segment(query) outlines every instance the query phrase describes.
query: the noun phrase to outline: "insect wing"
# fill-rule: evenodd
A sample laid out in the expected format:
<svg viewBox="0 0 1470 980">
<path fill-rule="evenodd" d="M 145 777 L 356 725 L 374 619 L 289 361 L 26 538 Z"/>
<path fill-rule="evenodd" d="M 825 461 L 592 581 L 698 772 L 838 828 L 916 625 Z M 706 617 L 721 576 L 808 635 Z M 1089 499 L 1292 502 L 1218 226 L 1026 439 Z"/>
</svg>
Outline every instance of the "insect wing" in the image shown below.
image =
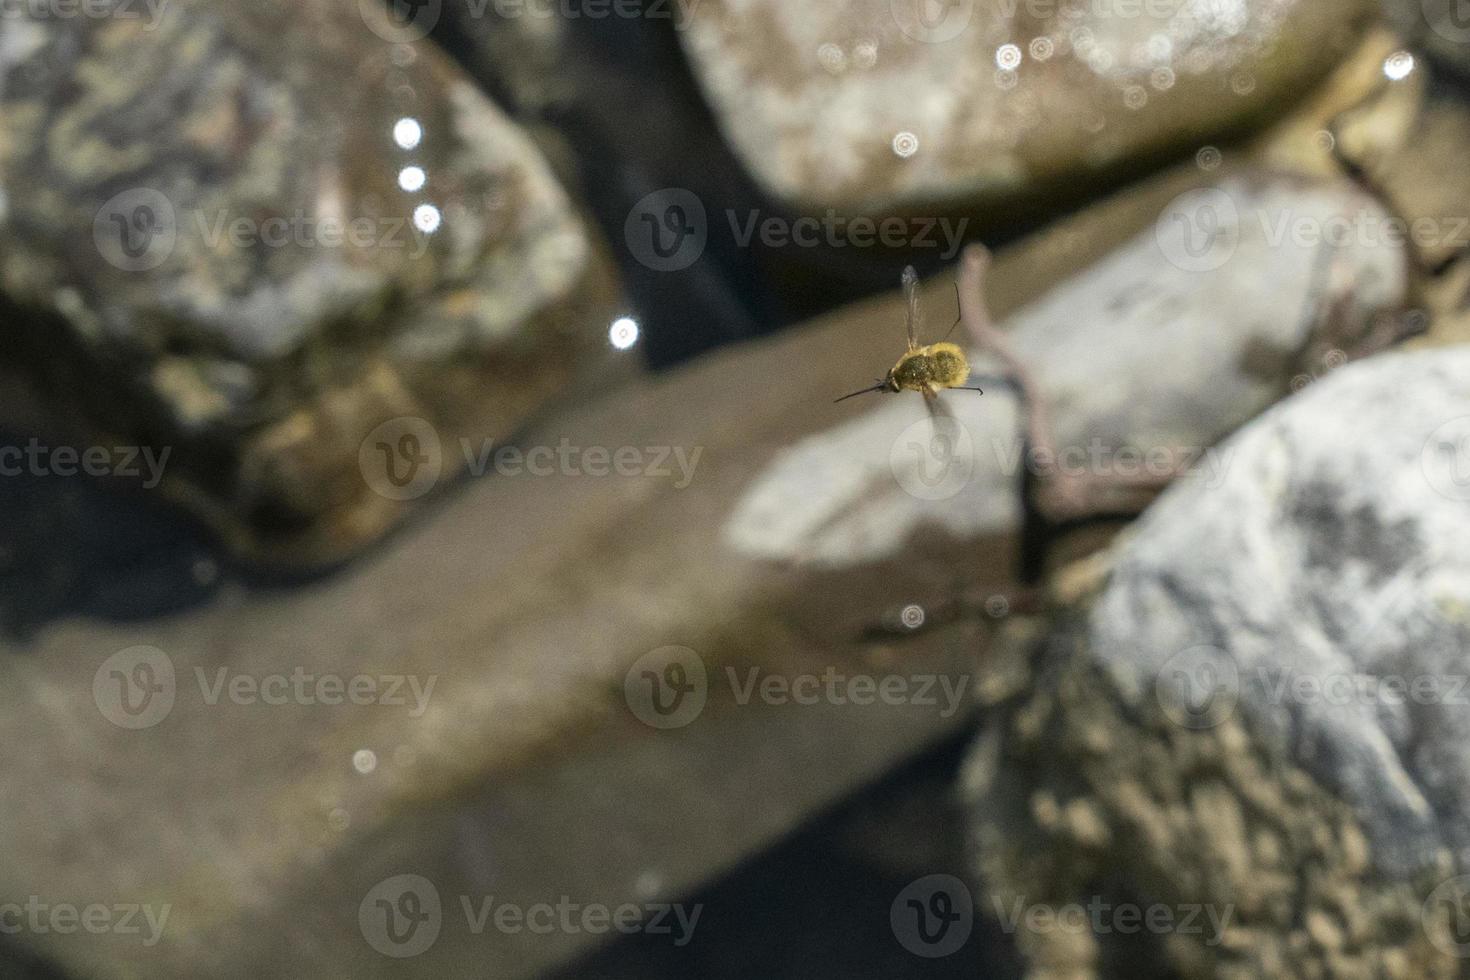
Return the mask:
<svg viewBox="0 0 1470 980">
<path fill-rule="evenodd" d="M 912 351 L 918 348 L 919 313 L 918 274 L 912 265 L 903 269 L 902 280 L 907 306 L 906 328 L 908 350 Z"/>
</svg>

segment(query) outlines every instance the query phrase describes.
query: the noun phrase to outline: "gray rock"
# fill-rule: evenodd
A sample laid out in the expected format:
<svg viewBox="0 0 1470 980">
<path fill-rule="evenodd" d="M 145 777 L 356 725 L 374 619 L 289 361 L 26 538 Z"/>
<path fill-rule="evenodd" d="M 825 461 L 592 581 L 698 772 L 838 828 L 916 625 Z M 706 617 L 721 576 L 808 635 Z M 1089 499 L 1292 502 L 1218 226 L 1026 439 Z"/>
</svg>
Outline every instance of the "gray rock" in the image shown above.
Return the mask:
<svg viewBox="0 0 1470 980">
<path fill-rule="evenodd" d="M 1467 949 L 1456 930 L 1470 856 L 1470 592 L 1467 450 L 1470 445 L 1469 347 L 1386 355 L 1345 368 L 1270 411 L 1222 446 L 1231 461 L 1218 486 L 1176 486 L 1150 510 L 1118 549 L 1107 581 L 1085 615 L 1071 617 L 1030 655 L 1034 686 L 989 718 L 966 778 L 977 864 L 1000 909 L 1019 896 L 1053 906 L 1086 900 L 1099 888 L 1107 901 L 1199 907 L 1228 919 L 1217 935 L 1173 929 L 1154 936 L 1174 966 L 1187 975 L 1453 976 Z M 1083 930 L 1066 938 L 1033 930 L 1022 937 L 1037 963 L 1062 962 L 1093 971 L 1116 936 Z"/>
<path fill-rule="evenodd" d="M 174 448 L 167 488 L 221 528 L 228 543 L 251 555 L 314 562 L 338 559 L 378 537 L 406 505 L 374 492 L 358 473 L 359 447 L 380 422 L 407 415 L 478 435 L 503 436 L 603 350 L 611 288 L 597 246 L 532 142 L 439 53 L 353 0 L 241 4 L 180 0 L 161 5 L 110 3 L 105 16 L 53 17 L 27 6 L 24 17 L 7 17 L 0 70 L 0 293 L 35 372 L 44 376 L 61 403 L 79 409 L 91 431 Z"/>
<path fill-rule="evenodd" d="M 997 204 L 1046 190 L 1064 192 L 1092 173 L 1109 172 L 1152 154 L 1170 152 L 1268 115 L 1346 53 L 1372 5 L 1318 0 L 1163 5 L 934 3 L 929 0 L 849 0 L 795 8 L 778 0 L 683 0 L 689 26 L 680 36 L 731 144 L 767 190 L 792 206 L 809 211 L 881 212 L 944 203 Z"/>
</svg>

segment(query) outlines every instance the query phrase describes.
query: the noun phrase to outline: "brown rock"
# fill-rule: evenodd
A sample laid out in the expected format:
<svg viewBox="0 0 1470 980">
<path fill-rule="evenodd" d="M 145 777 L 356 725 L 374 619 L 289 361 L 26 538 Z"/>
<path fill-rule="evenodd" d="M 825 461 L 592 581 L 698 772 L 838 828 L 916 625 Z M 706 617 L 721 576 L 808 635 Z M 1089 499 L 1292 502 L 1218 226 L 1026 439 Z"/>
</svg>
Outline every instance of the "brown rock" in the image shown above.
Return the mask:
<svg viewBox="0 0 1470 980">
<path fill-rule="evenodd" d="M 1459 98 L 1427 95 L 1427 72 L 1416 66 L 1407 77 L 1383 85 L 1378 95 L 1340 117 L 1335 128 L 1338 154 L 1382 195 L 1399 219 L 1395 226 L 1379 229 L 1380 236 L 1396 235 L 1410 245 L 1418 263 L 1429 271 L 1439 271 L 1470 248 L 1470 178 L 1462 164 L 1470 148 L 1470 111 Z M 1404 71 L 1413 57 L 1402 51 L 1388 60 Z"/>
<path fill-rule="evenodd" d="M 532 143 L 439 52 L 395 34 L 352 0 L 239 4 L 180 0 L 151 15 L 142 4 L 115 4 L 109 16 L 8 18 L 0 60 L 0 296 L 25 360 L 66 407 L 77 409 L 92 439 L 171 447 L 166 489 L 210 520 L 237 552 L 272 561 L 312 564 L 337 560 L 376 539 L 406 510 L 406 495 L 376 493 L 358 465 L 365 438 L 386 420 L 416 416 L 448 431 L 502 437 L 600 357 L 612 292 L 598 247 Z"/>
</svg>

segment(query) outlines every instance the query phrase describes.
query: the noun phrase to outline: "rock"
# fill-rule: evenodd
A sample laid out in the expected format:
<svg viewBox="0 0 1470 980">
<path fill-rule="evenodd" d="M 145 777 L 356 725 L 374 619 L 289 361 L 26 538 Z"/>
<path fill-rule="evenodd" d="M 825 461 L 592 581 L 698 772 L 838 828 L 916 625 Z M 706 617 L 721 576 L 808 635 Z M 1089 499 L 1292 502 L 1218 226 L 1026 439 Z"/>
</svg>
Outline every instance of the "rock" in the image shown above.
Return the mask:
<svg viewBox="0 0 1470 980">
<path fill-rule="evenodd" d="M 806 213 L 905 212 L 945 204 L 993 205 L 1067 191 L 1155 155 L 1171 153 L 1262 119 L 1319 77 L 1350 48 L 1372 5 L 1311 0 L 1256 0 L 1228 5 L 1121 5 L 1047 4 L 1044 8 L 926 0 L 853 0 L 795 9 L 776 0 L 684 0 L 688 24 L 681 37 L 724 131 L 751 172 L 773 196 Z"/>
<path fill-rule="evenodd" d="M 330 576 L 291 589 L 245 579 L 224 563 L 203 595 L 149 616 L 118 615 L 113 598 L 133 581 L 165 581 L 177 571 L 185 542 L 133 531 L 139 521 L 109 495 L 111 523 L 78 513 L 51 527 L 51 559 L 108 570 L 87 591 L 94 601 L 54 609 L 23 638 L 0 636 L 0 738 L 27 748 L 0 771 L 0 896 L 53 908 L 138 904 L 169 917 L 153 946 L 147 933 L 61 933 L 29 927 L 4 939 L 78 977 L 246 976 L 540 977 L 617 933 L 607 925 L 581 929 L 580 909 L 632 905 L 641 917 L 690 893 L 910 757 L 970 728 L 973 658 L 986 639 L 981 622 L 948 623 L 911 637 L 865 635 L 888 607 L 956 586 L 1000 590 L 1012 540 L 973 538 L 923 560 L 867 569 L 837 581 L 748 559 L 721 546 L 715 533 L 753 477 L 779 451 L 837 416 L 826 395 L 892 343 L 886 331 L 902 301 L 888 297 L 762 345 L 748 345 L 585 405 L 544 413 L 508 448 L 440 436 L 441 450 L 472 470 L 490 449 L 488 473 L 408 523 L 386 547 Z M 16 540 L 22 550 L 70 481 L 55 475 L 35 479 L 36 493 L 5 496 L 17 508 L 0 526 L 0 550 Z M 666 720 L 653 709 L 651 684 L 686 650 L 705 667 L 705 695 L 661 702 L 683 712 Z M 474 917 L 490 907 L 572 904 L 576 929 L 506 931 Z M 386 913 L 438 895 L 438 935 L 394 919 L 402 947 L 388 937 Z M 109 527 L 135 547 L 120 557 L 100 538 Z"/>
<path fill-rule="evenodd" d="M 1336 140 L 1330 137 L 1346 113 L 1371 105 L 1394 111 L 1398 107 L 1376 97 L 1388 89 L 1399 93 L 1419 89 L 1425 73 L 1412 71 L 1398 86 L 1385 86 L 1385 63 L 1405 47 L 1402 37 L 1380 24 L 1364 33 L 1360 44 L 1286 114 L 1239 143 L 1216 148 L 1224 160 L 1243 155 L 1259 166 L 1322 177 L 1344 175 L 1342 156 L 1336 154 Z M 1202 168 L 1212 162 L 1215 154 L 1206 147 L 1195 158 Z M 1402 118 L 1399 112 L 1389 111 L 1384 116 Z M 1371 113 L 1360 118 L 1376 120 Z"/>
<path fill-rule="evenodd" d="M 1383 0 L 1383 6 L 1395 27 L 1422 49 L 1426 51 L 1439 63 L 1463 75 L 1470 72 L 1470 25 L 1466 19 L 1463 8 L 1454 0 Z"/>
<path fill-rule="evenodd" d="M 1148 933 L 1154 947 L 1181 976 L 1310 975 L 1409 977 L 1459 975 L 1470 839 L 1470 695 L 1466 695 L 1470 537 L 1464 517 L 1470 346 L 1384 355 L 1344 368 L 1268 412 L 1221 446 L 1230 463 L 1217 486 L 1177 485 L 1148 512 L 1113 556 L 1111 572 L 1080 611 L 1066 614 L 1047 640 L 1031 648 L 1032 686 L 988 715 L 964 779 L 976 868 L 998 909 L 1018 900 L 1055 907 L 1094 901 L 1108 908 L 1163 906 L 1176 917 Z M 1035 818 L 1032 802 L 1043 797 L 1090 808 L 1108 830 L 1105 840 Z M 1071 966 L 1094 974 L 1117 936 L 1095 927 Z M 1018 937 L 1034 958 L 1046 958 L 1053 937 L 1031 930 Z M 1189 929 L 1178 915 L 1194 910 Z"/>
<path fill-rule="evenodd" d="M 1386 70 L 1408 72 L 1403 77 L 1386 85 L 1377 96 L 1341 116 L 1334 127 L 1337 154 L 1379 192 L 1399 219 L 1398 227 L 1381 229 L 1380 235 L 1395 234 L 1409 243 L 1417 262 L 1429 271 L 1439 271 L 1470 248 L 1470 218 L 1466 217 L 1470 199 L 1470 179 L 1457 164 L 1470 148 L 1470 111 L 1459 98 L 1442 93 L 1429 94 L 1428 73 L 1414 65 L 1412 56 L 1402 50 L 1386 59 Z"/>
<path fill-rule="evenodd" d="M 453 432 L 502 437 L 602 356 L 613 292 L 600 249 L 530 140 L 434 48 L 398 36 L 351 0 L 239 4 L 185 0 L 153 7 L 117 2 L 107 17 L 9 17 L 0 56 L 0 298 L 26 360 L 68 408 L 77 408 L 92 439 L 172 448 L 165 488 L 215 525 L 235 551 L 273 563 L 314 564 L 338 560 L 378 538 L 410 506 L 405 494 L 375 492 L 358 464 L 367 437 L 384 422 L 411 416 Z"/>
<path fill-rule="evenodd" d="M 668 366 L 711 347 L 750 338 L 781 324 L 829 310 L 866 293 L 824 282 L 777 299 L 760 241 L 738 243 L 727 230 L 726 214 L 768 213 L 771 209 L 720 135 L 674 35 L 686 18 L 674 3 L 657 2 L 643 7 L 558 4 L 446 3 L 439 19 L 440 33 L 488 90 L 503 94 L 508 108 L 551 150 L 550 156 L 607 232 L 625 284 L 644 331 L 646 355 L 655 367 Z M 692 229 L 693 244 L 658 254 L 679 240 L 667 234 L 666 218 Z M 886 268 L 878 289 L 889 288 Z"/>
<path fill-rule="evenodd" d="M 936 442 L 920 398 L 872 396 L 868 411 L 790 447 L 757 478 L 722 532 L 732 548 L 743 554 L 816 567 L 845 568 L 896 558 L 922 533 L 955 539 L 1013 530 L 1021 523 L 1019 486 L 1023 472 L 1124 478 L 1140 475 L 1165 478 L 1181 466 L 1202 483 L 1221 478 L 1214 443 L 1280 398 L 1291 386 L 1345 361 L 1381 333 L 1383 315 L 1401 304 L 1407 279 L 1402 246 L 1345 234 L 1341 249 L 1320 245 L 1324 234 L 1382 222 L 1385 212 L 1348 182 L 1319 183 L 1250 171 L 1173 197 L 1147 229 L 1011 316 L 1004 326 L 1020 359 L 1029 365 L 1053 419 L 1054 457 L 1023 446 L 1017 399 L 1004 385 L 990 385 L 983 396 L 953 391 L 942 396 L 961 427 L 947 444 Z M 979 352 L 971 357 L 979 374 L 994 374 L 999 366 Z M 889 366 L 876 361 L 847 385 L 848 391 Z M 901 320 L 890 324 L 893 357 L 903 349 Z"/>
</svg>

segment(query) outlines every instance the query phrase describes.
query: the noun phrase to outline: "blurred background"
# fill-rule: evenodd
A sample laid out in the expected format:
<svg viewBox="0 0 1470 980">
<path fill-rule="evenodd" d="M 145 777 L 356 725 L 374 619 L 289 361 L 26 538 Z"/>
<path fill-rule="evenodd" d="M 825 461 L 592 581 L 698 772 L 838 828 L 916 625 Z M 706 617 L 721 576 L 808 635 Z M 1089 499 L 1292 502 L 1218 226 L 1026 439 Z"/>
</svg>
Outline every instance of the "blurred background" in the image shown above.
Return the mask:
<svg viewBox="0 0 1470 980">
<path fill-rule="evenodd" d="M 1470 15 L 1454 0 L 0 0 L 0 850 L 0 975 L 48 980 L 126 977 L 1454 977 L 1470 953 L 1470 726 L 1463 650 L 1470 635 L 1470 357 L 1458 348 L 1470 335 Z M 840 397 L 881 380 L 906 351 L 910 316 L 920 344 L 960 344 L 983 391 Z"/>
</svg>

